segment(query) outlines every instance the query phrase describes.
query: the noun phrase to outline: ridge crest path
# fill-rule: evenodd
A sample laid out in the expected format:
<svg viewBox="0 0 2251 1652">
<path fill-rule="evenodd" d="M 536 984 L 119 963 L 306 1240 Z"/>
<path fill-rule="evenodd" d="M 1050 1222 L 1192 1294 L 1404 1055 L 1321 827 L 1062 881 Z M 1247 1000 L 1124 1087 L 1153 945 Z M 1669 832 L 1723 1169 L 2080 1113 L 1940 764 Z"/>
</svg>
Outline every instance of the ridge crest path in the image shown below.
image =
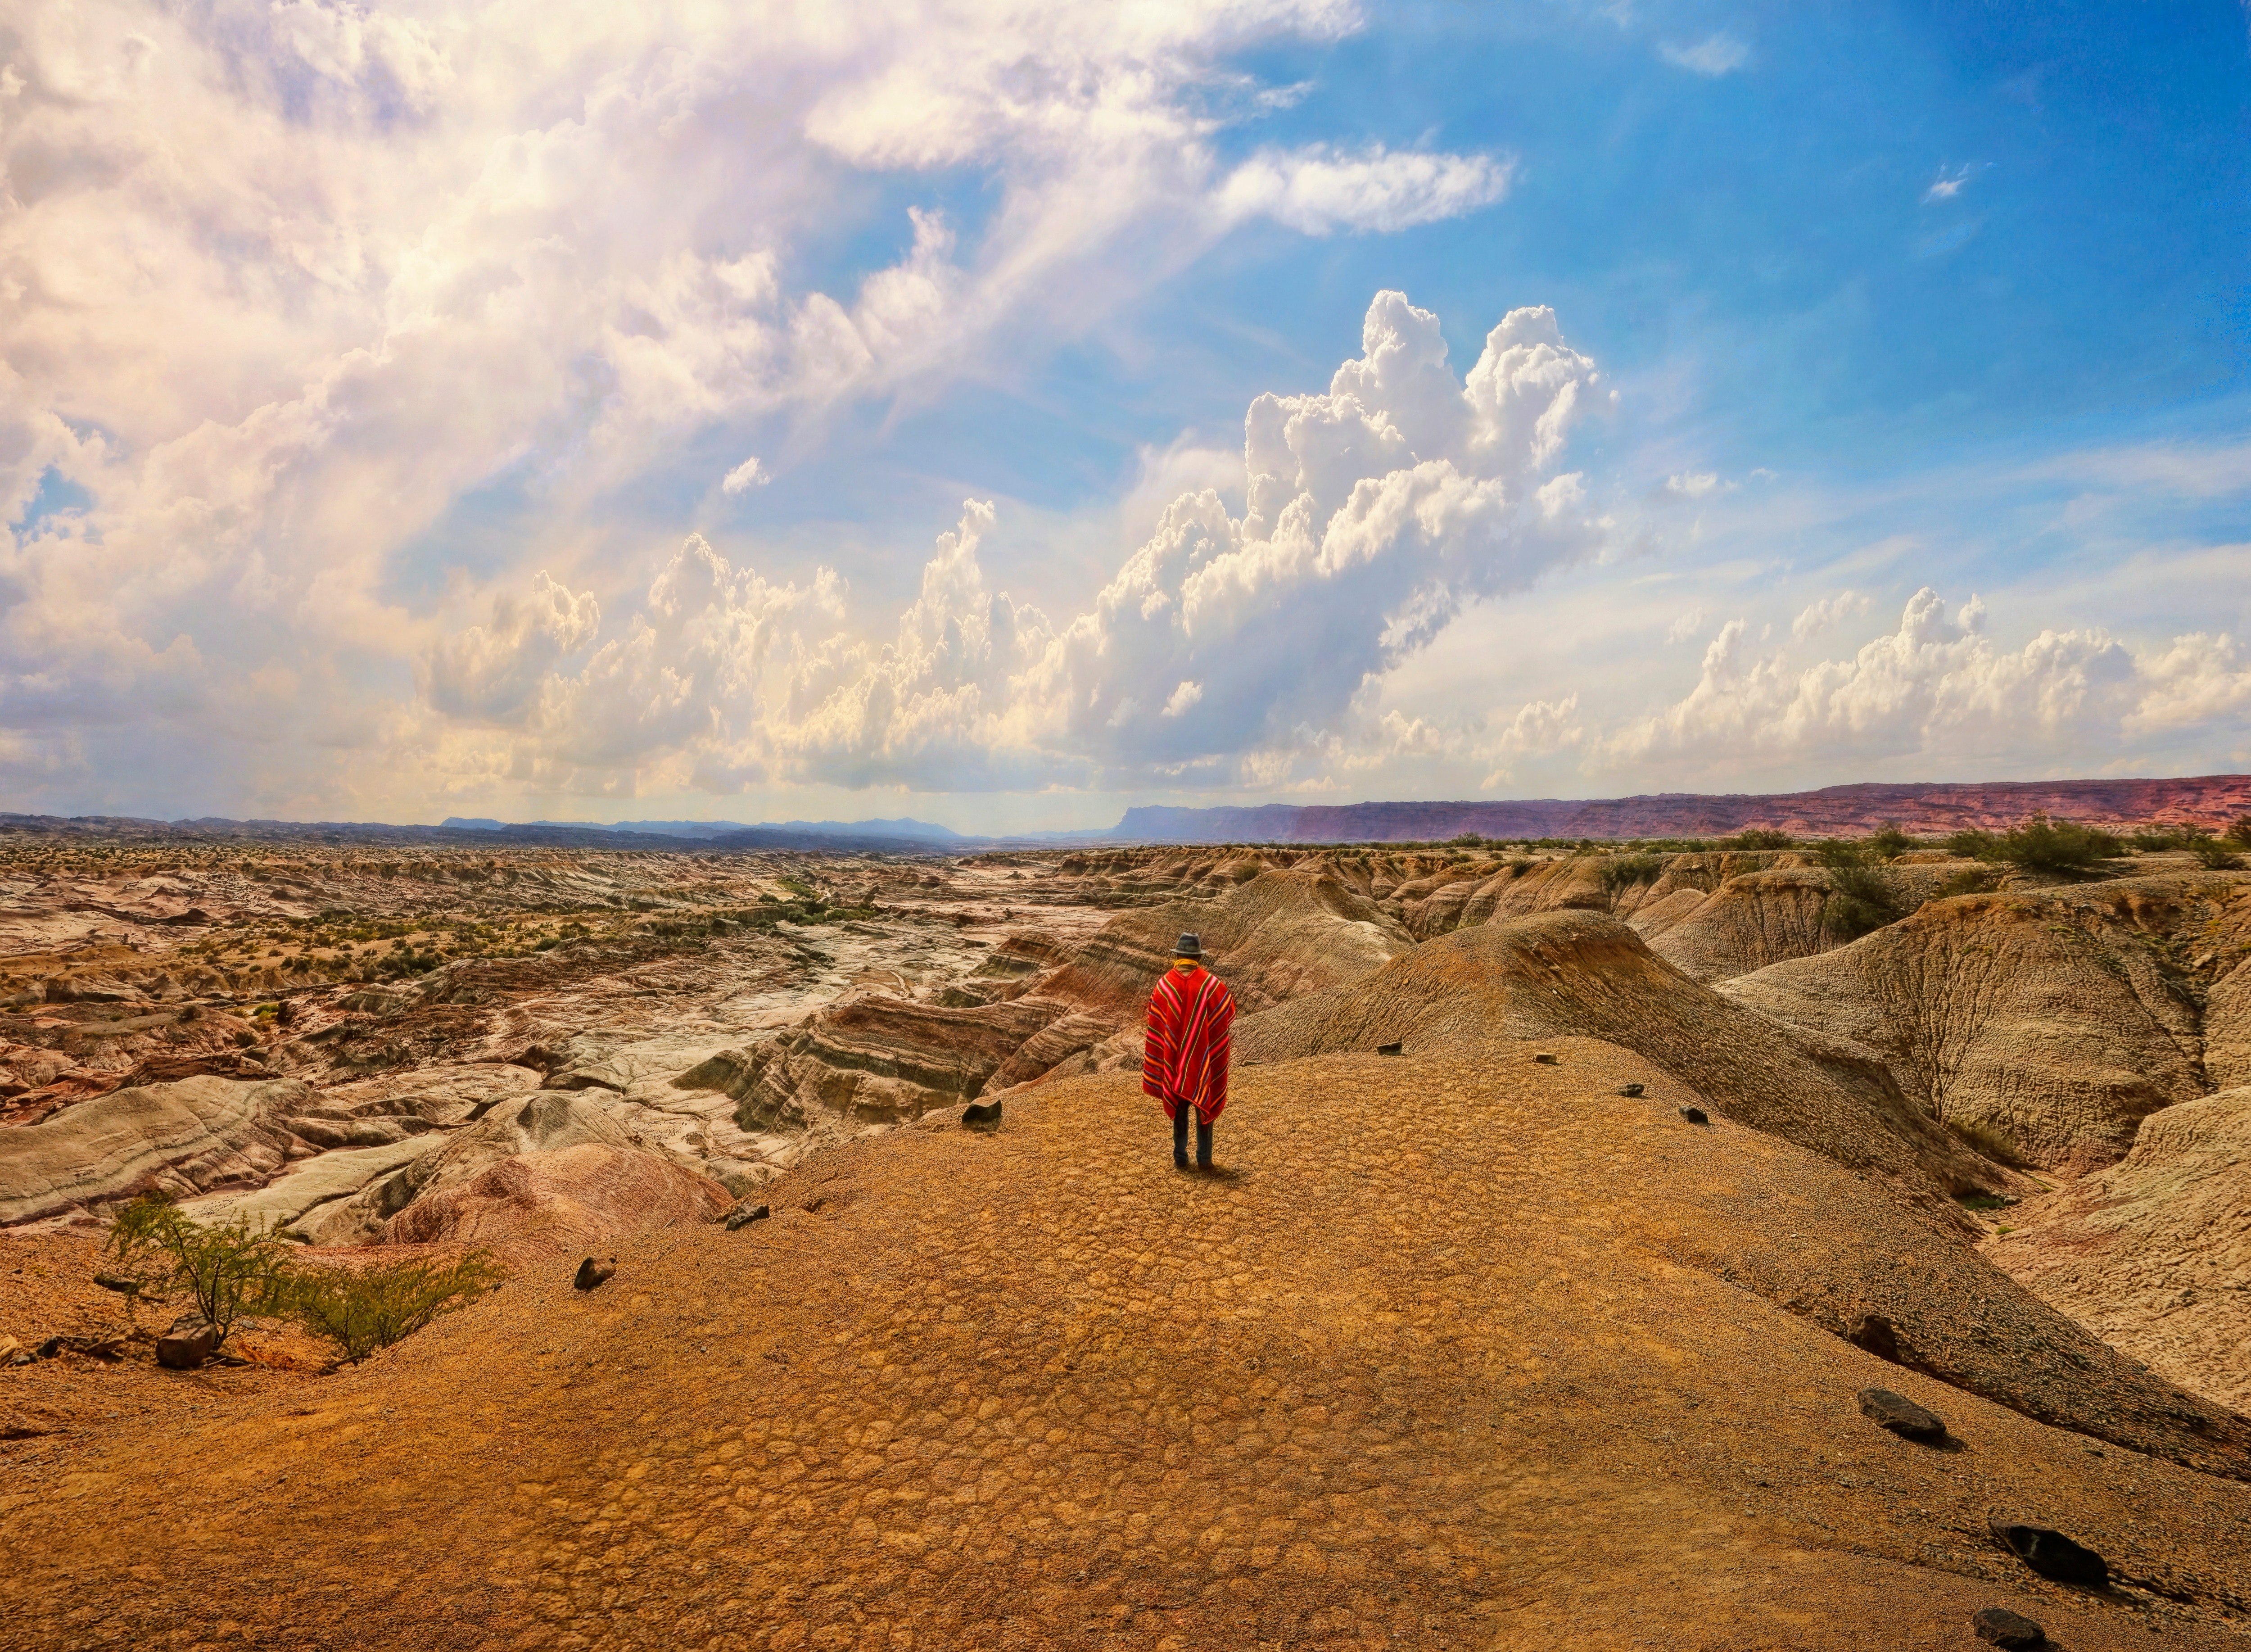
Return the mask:
<svg viewBox="0 0 2251 1652">
<path fill-rule="evenodd" d="M 1218 1139 L 1226 1177 L 1176 1174 L 1160 1116 L 1129 1073 L 1086 1076 L 1011 1093 L 996 1135 L 925 1126 L 850 1143 L 772 1187 L 774 1218 L 732 1235 L 707 1225 L 619 1241 L 615 1280 L 581 1296 L 560 1259 L 356 1371 L 249 1402 L 191 1432 L 119 1430 L 38 1497 L 0 1491 L 0 1645 L 87 1648 L 1435 1648 L 1585 1646 L 1836 1649 L 1963 1647 L 1973 1610 L 1998 1604 L 2043 1621 L 2061 1647 L 2235 1647 L 2251 1607 L 2251 1488 L 2052 1427 L 1868 1355 L 1695 1262 L 1706 1227 L 1754 1205 L 1777 1254 L 1866 1243 L 1851 1177 L 1824 1160 L 1721 1119 L 1698 1130 L 1675 1114 L 1695 1093 L 1617 1045 L 1554 1038 L 1435 1057 L 1332 1056 L 1243 1069 Z M 1993 1514 L 2066 1528 L 2133 1586 L 2108 1601 L 2038 1580 L 1991 1543 Z M 1957 1448 L 1936 1452 L 1874 1428 L 1853 1396 L 1888 1386 L 1946 1416 Z"/>
</svg>

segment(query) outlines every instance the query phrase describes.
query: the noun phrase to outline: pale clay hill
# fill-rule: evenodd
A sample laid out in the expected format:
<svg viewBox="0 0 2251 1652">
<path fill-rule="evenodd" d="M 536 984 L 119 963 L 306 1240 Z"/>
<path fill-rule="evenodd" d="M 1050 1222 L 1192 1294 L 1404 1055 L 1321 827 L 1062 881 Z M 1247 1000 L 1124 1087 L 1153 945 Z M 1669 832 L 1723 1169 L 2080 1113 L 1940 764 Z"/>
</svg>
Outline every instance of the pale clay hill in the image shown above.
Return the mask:
<svg viewBox="0 0 2251 1652">
<path fill-rule="evenodd" d="M 1621 878 L 1603 856 L 1222 849 L 953 857 L 121 850 L 102 857 L 44 846 L 6 870 L 13 999 L 0 1020 L 0 1340 L 97 1342 L 134 1310 L 87 1283 L 100 1212 L 144 1188 L 282 1227 L 326 1257 L 493 1249 L 516 1274 L 498 1293 L 364 1366 L 328 1375 L 284 1334 L 246 1332 L 252 1365 L 159 1373 L 140 1342 L 0 1368 L 0 1645 L 1430 1645 L 1866 1646 L 1967 1646 L 1970 1610 L 2012 1604 L 2065 1646 L 2236 1644 L 2251 1619 L 2250 1292 L 2245 1274 L 2251 876 L 2145 855 L 2088 882 L 2022 878 L 1962 895 L 1965 864 L 1926 850 L 1884 869 L 1907 917 L 1845 945 L 1826 920 L 1832 874 L 1792 851 L 1672 854 Z M 1180 928 L 1198 929 L 1243 1009 L 1217 1182 L 1175 1178 L 1137 1079 L 1139 1009 Z M 1992 1541 L 1989 1517 L 2060 1526 L 2111 1561 L 2103 1594 L 2045 1582 Z M 1946 1419 L 1943 1450 L 1883 1433 L 1853 1404 L 1867 1386 L 1901 1391 Z M 567 1284 L 583 1253 L 616 1253 L 616 1279 L 586 1296 Z M 961 1105 L 1001 1100 L 997 1134 L 963 1133 Z M 736 1232 L 712 1218 L 757 1202 L 778 1214 Z"/>
</svg>

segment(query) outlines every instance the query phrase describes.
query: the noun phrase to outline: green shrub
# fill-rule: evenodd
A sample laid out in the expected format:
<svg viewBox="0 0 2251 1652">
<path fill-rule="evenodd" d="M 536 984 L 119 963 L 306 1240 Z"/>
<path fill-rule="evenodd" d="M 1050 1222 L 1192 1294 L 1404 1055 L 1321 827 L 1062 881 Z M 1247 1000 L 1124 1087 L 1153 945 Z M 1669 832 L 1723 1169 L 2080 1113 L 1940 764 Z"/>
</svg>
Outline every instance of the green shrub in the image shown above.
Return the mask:
<svg viewBox="0 0 2251 1652">
<path fill-rule="evenodd" d="M 1943 899 L 1968 894 L 1992 892 L 1997 875 L 1983 868 L 1964 868 L 1951 873 L 1937 885 L 1931 899 Z"/>
<path fill-rule="evenodd" d="M 1597 878 L 1608 905 L 1613 906 L 1627 889 L 1653 884 L 1663 875 L 1666 863 L 1663 857 L 1654 855 L 1610 856 L 1598 868 Z"/>
<path fill-rule="evenodd" d="M 2242 864 L 2227 840 L 2213 837 L 2199 831 L 2191 840 L 2186 846 L 2206 869 L 2216 871 L 2234 870 Z"/>
<path fill-rule="evenodd" d="M 217 1330 L 217 1345 L 223 1345 L 236 1320 L 244 1315 L 265 1312 L 286 1295 L 294 1259 L 287 1246 L 267 1227 L 239 1220 L 205 1225 L 194 1222 L 161 1195 L 149 1193 L 129 1203 L 113 1218 L 107 1248 L 119 1259 L 120 1270 L 150 1295 L 189 1294 L 205 1321 Z"/>
<path fill-rule="evenodd" d="M 1887 859 L 1917 847 L 1915 840 L 1901 829 L 1897 822 L 1887 822 L 1866 840 L 1867 849 L 1874 854 Z"/>
<path fill-rule="evenodd" d="M 1956 833 L 1947 843 L 1950 851 L 1989 862 L 2005 862 L 2031 871 L 2056 873 L 2089 870 L 2100 862 L 2125 853 L 2125 844 L 2115 835 L 2067 821 L 2053 821 L 2042 814 L 2002 835 L 1971 830 Z"/>
<path fill-rule="evenodd" d="M 2244 846 L 2251 846 L 2251 814 L 2237 817 L 2222 836 L 2226 840 Z"/>
<path fill-rule="evenodd" d="M 1874 857 L 1865 843 L 1846 840 L 1830 840 L 1815 847 L 1814 858 L 1827 870 L 1831 892 L 1822 906 L 1822 922 L 1825 931 L 1848 942 L 1896 920 L 1904 914 L 1900 894 L 1892 877 L 1874 865 Z"/>
<path fill-rule="evenodd" d="M 420 1259 L 364 1266 L 299 1270 L 286 1294 L 286 1307 L 292 1316 L 334 1345 L 343 1360 L 354 1364 L 426 1327 L 437 1317 L 468 1305 L 505 1279 L 505 1273 L 481 1250 L 447 1262 Z"/>
<path fill-rule="evenodd" d="M 1728 841 L 1728 847 L 1747 850 L 1779 850 L 1792 848 L 1795 841 L 1787 832 L 1766 829 L 1747 829 Z"/>
</svg>

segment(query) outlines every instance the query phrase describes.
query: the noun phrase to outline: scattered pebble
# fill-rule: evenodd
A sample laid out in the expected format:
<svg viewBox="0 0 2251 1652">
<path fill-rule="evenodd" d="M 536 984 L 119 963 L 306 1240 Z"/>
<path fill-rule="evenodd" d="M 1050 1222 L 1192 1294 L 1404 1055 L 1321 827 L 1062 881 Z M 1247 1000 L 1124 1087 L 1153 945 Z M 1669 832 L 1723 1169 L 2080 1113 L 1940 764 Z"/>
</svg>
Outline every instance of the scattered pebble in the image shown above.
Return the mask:
<svg viewBox="0 0 2251 1652">
<path fill-rule="evenodd" d="M 2048 1643 L 2041 1625 L 2014 1612 L 2000 1607 L 1985 1607 L 1972 1614 L 1971 1624 L 1978 1638 L 2008 1652 L 2030 1652 Z"/>
<path fill-rule="evenodd" d="M 768 1204 L 761 1204 L 755 1206 L 740 1205 L 725 1216 L 724 1229 L 731 1233 L 751 1223 L 766 1218 L 771 1213 Z"/>
<path fill-rule="evenodd" d="M 1692 1124 L 1700 1125 L 1708 1124 L 1708 1115 L 1702 1108 L 1691 1105 L 1680 1107 L 1678 1110 L 1680 1116 Z"/>
<path fill-rule="evenodd" d="M 2103 1558 L 2060 1532 L 2046 1527 L 1993 1521 L 1988 1524 L 1992 1535 L 2038 1574 L 2054 1581 L 2102 1588 L 2108 1585 L 2109 1569 Z"/>
<path fill-rule="evenodd" d="M 1536 1064 L 1546 1065 L 1558 1065 L 1558 1056 L 1553 1052 L 1542 1052 L 1534 1054 L 1534 1059 Z"/>
<path fill-rule="evenodd" d="M 1642 1083 L 1635 1082 L 1623 1085 L 1617 1093 L 1622 1096 L 1631 1098 L 1641 1098 L 1645 1092 L 1645 1086 Z"/>
<path fill-rule="evenodd" d="M 192 1314 L 181 1316 L 156 1343 L 155 1352 L 157 1364 L 166 1369 L 187 1371 L 199 1370 L 215 1353 L 219 1340 L 217 1329 Z"/>
<path fill-rule="evenodd" d="M 1403 1053 L 1403 1040 L 1377 1045 L 1376 1053 L 1382 1056 L 1397 1056 Z"/>
<path fill-rule="evenodd" d="M 989 1130 L 1000 1128 L 1002 1114 L 1002 1103 L 997 1100 L 986 1103 L 971 1103 L 965 1109 L 961 1118 L 964 1128 Z"/>
<path fill-rule="evenodd" d="M 613 1257 L 604 1263 L 589 1255 L 581 1261 L 573 1280 L 574 1288 L 580 1291 L 590 1291 L 613 1277 L 616 1271 L 616 1262 Z"/>
<path fill-rule="evenodd" d="M 1948 1432 L 1943 1420 L 1936 1414 L 1891 1390 L 1873 1387 L 1859 1391 L 1855 1398 L 1862 1413 L 1882 1427 L 1908 1439 L 1929 1441 L 1943 1440 Z"/>
</svg>

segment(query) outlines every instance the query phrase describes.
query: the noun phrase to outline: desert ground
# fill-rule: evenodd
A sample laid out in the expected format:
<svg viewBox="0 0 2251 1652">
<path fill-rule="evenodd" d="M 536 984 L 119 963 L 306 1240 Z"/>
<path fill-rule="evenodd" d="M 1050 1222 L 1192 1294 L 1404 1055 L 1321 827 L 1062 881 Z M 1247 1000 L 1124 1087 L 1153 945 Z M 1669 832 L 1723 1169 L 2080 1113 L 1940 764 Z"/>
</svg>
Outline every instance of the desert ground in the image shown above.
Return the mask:
<svg viewBox="0 0 2251 1652">
<path fill-rule="evenodd" d="M 95 1648 L 1978 1647 L 1972 1614 L 2006 1607 L 2067 1649 L 2251 1645 L 2251 871 L 2166 846 L 2050 873 L 1896 843 L 1844 871 L 1815 845 L 1211 846 L 908 855 L 106 837 L 0 833 L 0 1646 Z M 154 1347 L 179 1308 L 107 1288 L 108 1218 L 152 1190 L 204 1224 L 252 1223 L 313 1261 L 487 1252 L 508 1274 L 498 1288 L 357 1364 L 282 1319 L 251 1319 L 200 1369 L 162 1369 Z M 1242 1010 L 1215 1175 L 1181 1175 L 1139 1076 L 1140 1010 L 1179 930 L 1196 930 Z M 2104 1558 L 2102 1586 L 2043 1577 L 1995 1529 L 2048 1527 Z M 1944 1433 L 1920 1440 L 1880 1427 L 1857 1397 L 1875 1388 L 1935 1412 Z M 616 1272 L 577 1290 L 584 1257 Z"/>
</svg>

